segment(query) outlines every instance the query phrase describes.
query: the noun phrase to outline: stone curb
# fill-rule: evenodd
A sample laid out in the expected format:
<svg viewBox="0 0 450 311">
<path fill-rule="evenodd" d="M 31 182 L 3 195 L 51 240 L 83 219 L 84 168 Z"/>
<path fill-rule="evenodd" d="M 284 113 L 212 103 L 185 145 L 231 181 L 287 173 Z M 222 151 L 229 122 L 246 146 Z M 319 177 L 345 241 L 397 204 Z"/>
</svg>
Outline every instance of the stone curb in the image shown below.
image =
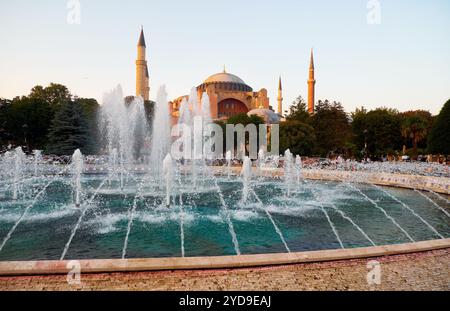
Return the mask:
<svg viewBox="0 0 450 311">
<path fill-rule="evenodd" d="M 450 195 L 450 178 L 446 177 L 440 177 L 416 175 L 412 175 L 388 173 L 377 173 L 362 171 L 344 171 L 321 169 L 302 169 L 302 178 L 311 180 L 342 181 L 364 183 L 369 183 L 382 186 L 387 186 L 430 191 L 438 193 Z M 284 170 L 280 168 L 264 169 L 260 172 L 257 168 L 253 167 L 253 174 L 266 177 L 274 177 L 281 178 L 284 174 Z M 213 172 L 218 175 L 227 175 L 227 167 L 214 167 Z M 233 175 L 239 175 L 242 167 L 232 167 L 231 171 Z"/>
<path fill-rule="evenodd" d="M 125 259 L 112 259 L 78 260 L 82 273 L 103 273 L 149 271 L 205 269 L 236 268 L 291 264 L 317 262 L 356 259 L 404 254 L 450 248 L 450 238 L 411 243 L 359 248 L 311 251 L 304 252 L 248 255 L 232 256 L 193 257 Z M 69 259 L 65 261 L 20 261 L 0 262 L 0 276 L 48 275 L 66 274 L 72 269 Z"/>
</svg>

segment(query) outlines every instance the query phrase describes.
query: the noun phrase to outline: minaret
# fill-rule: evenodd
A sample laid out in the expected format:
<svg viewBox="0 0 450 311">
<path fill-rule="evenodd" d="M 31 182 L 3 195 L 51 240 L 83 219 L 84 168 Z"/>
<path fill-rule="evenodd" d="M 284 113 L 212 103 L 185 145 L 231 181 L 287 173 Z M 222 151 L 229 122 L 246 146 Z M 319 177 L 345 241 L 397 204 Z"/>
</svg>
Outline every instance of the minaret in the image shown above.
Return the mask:
<svg viewBox="0 0 450 311">
<path fill-rule="evenodd" d="M 137 47 L 138 54 L 137 52 L 136 69 L 136 96 L 141 96 L 145 100 L 149 100 L 149 94 L 150 90 L 149 85 L 149 81 L 148 68 L 146 58 L 146 46 L 143 28 L 142 27 Z"/>
<path fill-rule="evenodd" d="M 278 113 L 281 117 L 283 115 L 282 106 L 283 99 L 282 92 L 282 88 L 281 75 L 279 78 L 278 91 L 278 95 L 277 99 L 278 103 Z"/>
<path fill-rule="evenodd" d="M 314 74 L 314 65 L 313 50 L 311 49 L 310 65 L 309 69 L 308 90 L 308 111 L 311 115 L 314 114 L 315 96 L 315 84 L 316 82 Z"/>
</svg>

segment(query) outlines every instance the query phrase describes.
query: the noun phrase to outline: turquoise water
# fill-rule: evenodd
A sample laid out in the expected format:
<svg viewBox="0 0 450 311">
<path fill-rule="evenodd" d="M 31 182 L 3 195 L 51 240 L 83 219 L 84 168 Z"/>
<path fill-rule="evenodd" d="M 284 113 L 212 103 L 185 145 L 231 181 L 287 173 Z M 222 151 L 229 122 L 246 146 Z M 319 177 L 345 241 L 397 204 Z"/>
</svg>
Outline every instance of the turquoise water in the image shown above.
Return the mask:
<svg viewBox="0 0 450 311">
<path fill-rule="evenodd" d="M 70 179 L 66 177 L 53 180 L 43 194 L 33 202 L 36 195 L 55 177 L 44 177 L 25 184 L 17 202 L 11 202 L 11 189 L 5 184 L 0 184 L 0 241 L 4 240 L 27 206 L 31 206 L 0 252 L 0 260 L 59 260 L 83 209 L 88 208 L 69 246 L 65 259 L 110 258 L 121 258 L 131 209 L 135 206 L 126 253 L 126 258 L 181 256 L 181 227 L 183 228 L 185 256 L 234 255 L 235 250 L 225 215 L 227 209 L 238 241 L 241 254 L 274 253 L 287 251 L 266 212 L 272 217 L 291 251 L 300 251 L 341 248 L 340 244 L 327 219 L 326 212 L 345 248 L 372 246 L 371 242 L 351 223 L 332 207 L 338 208 L 366 233 L 369 238 L 377 245 L 411 242 L 407 236 L 371 202 L 346 184 L 338 182 L 303 181 L 294 184 L 291 195 L 287 198 L 284 181 L 273 179 L 262 179 L 252 182 L 251 187 L 258 198 L 253 193 L 249 194 L 248 202 L 241 202 L 243 186 L 239 178 L 218 177 L 217 182 L 226 202 L 225 210 L 221 205 L 219 193 L 210 176 L 197 185 L 183 178 L 175 183 L 171 207 L 164 206 L 164 183 L 142 176 L 129 176 L 124 189 L 120 191 L 118 181 L 106 182 L 98 189 L 106 177 L 99 175 L 83 176 L 83 205 L 79 208 L 74 206 Z M 353 184 L 383 209 L 416 241 L 440 238 L 427 225 L 396 201 L 372 185 Z M 415 191 L 396 188 L 381 188 L 406 204 L 445 238 L 450 237 L 450 218 L 432 203 Z M 439 197 L 432 193 L 422 192 L 440 206 L 449 212 L 448 196 Z"/>
</svg>

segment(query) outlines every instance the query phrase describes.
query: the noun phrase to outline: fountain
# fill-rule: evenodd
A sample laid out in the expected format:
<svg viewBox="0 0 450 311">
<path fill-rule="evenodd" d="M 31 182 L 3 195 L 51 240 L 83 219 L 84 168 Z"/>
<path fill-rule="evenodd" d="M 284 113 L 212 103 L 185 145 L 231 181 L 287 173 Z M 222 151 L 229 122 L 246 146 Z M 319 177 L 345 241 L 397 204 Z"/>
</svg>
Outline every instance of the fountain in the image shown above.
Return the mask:
<svg viewBox="0 0 450 311">
<path fill-rule="evenodd" d="M 302 168 L 302 163 L 301 156 L 297 155 L 295 161 L 295 167 L 297 179 L 297 183 L 300 183 L 300 179 L 302 178 L 301 174 Z"/>
<path fill-rule="evenodd" d="M 246 156 L 244 159 L 242 168 L 241 173 L 241 175 L 243 179 L 243 182 L 242 201 L 244 205 L 247 201 L 249 190 L 249 185 L 252 175 L 252 163 L 249 157 Z"/>
<path fill-rule="evenodd" d="M 104 95 L 99 121 L 100 127 L 103 132 L 103 134 L 109 155 L 111 167 L 114 175 L 119 173 L 120 189 L 123 190 L 127 172 L 126 165 L 135 163 L 137 159 L 145 153 L 143 141 L 149 134 L 145 119 L 144 112 L 143 102 L 142 98 L 135 98 L 128 102 L 125 101 L 121 87 L 118 86 L 110 92 Z"/>
<path fill-rule="evenodd" d="M 23 168 L 25 160 L 25 155 L 21 147 L 17 147 L 15 150 L 14 157 L 14 170 L 13 191 L 13 200 L 17 200 L 18 198 L 19 193 L 21 190 L 21 181 L 23 172 Z"/>
<path fill-rule="evenodd" d="M 258 168 L 258 172 L 261 176 L 265 163 L 265 154 L 263 148 L 261 148 L 258 153 L 258 159 L 257 164 Z"/>
<path fill-rule="evenodd" d="M 76 206 L 76 207 L 80 207 L 81 201 L 81 176 L 83 172 L 84 168 L 84 161 L 83 156 L 80 150 L 78 148 L 74 153 L 72 157 L 71 164 L 71 172 L 73 176 L 74 198 L 74 202 Z"/>
<path fill-rule="evenodd" d="M 290 197 L 291 192 L 292 182 L 292 176 L 293 172 L 292 168 L 293 164 L 293 156 L 289 149 L 288 148 L 285 152 L 284 161 L 284 175 L 286 187 L 286 195 Z"/>
<path fill-rule="evenodd" d="M 172 186 L 173 170 L 173 162 L 172 158 L 170 154 L 167 154 L 167 155 L 163 161 L 163 171 L 166 187 L 166 206 L 168 207 L 170 206 L 171 190 Z"/>
<path fill-rule="evenodd" d="M 160 177 L 161 173 L 160 168 L 164 158 L 170 152 L 171 140 L 171 131 L 169 115 L 169 106 L 167 98 L 167 94 L 164 86 L 158 90 L 156 103 L 154 120 L 152 130 L 151 164 L 151 166 L 155 171 L 156 175 Z"/>
<path fill-rule="evenodd" d="M 111 185 L 111 181 L 116 178 L 117 172 L 118 161 L 117 156 L 118 158 L 118 153 L 117 148 L 113 148 L 109 153 L 108 160 L 109 161 L 108 166 L 108 181 L 109 185 Z M 121 182 L 121 188 L 123 191 L 123 177 L 120 178 Z"/>
<path fill-rule="evenodd" d="M 230 150 L 229 149 L 226 153 L 226 156 L 225 156 L 227 164 L 227 171 L 228 179 L 230 179 L 231 175 L 231 168 L 232 154 Z"/>
<path fill-rule="evenodd" d="M 436 186 L 442 177 L 449 177 L 447 170 L 430 165 L 432 172 L 428 174 L 424 164 L 368 164 L 339 160 L 327 163 L 327 168 L 293 155 L 289 149 L 281 156 L 266 155 L 263 150 L 259 150 L 255 170 L 249 157 L 244 157 L 240 177 L 233 174 L 231 149 L 225 153 L 225 163 L 216 162 L 216 168 L 207 160 L 209 150 L 191 143 L 198 153 L 198 159 L 179 159 L 170 153 L 171 133 L 168 102 L 165 88 L 159 89 L 153 125 L 146 125 L 142 98 L 124 100 L 121 88 L 117 88 L 105 95 L 99 120 L 103 135 L 104 155 L 84 157 L 80 150 L 75 151 L 69 164 L 62 158 L 44 156 L 39 150 L 27 157 L 20 147 L 0 155 L 0 233 L 0 260 L 83 259 L 158 257 L 185 257 L 257 254 L 376 246 L 450 237 L 448 195 L 436 188 L 404 189 L 372 184 L 368 178 L 351 179 L 359 173 L 366 173 L 376 177 L 380 174 L 420 174 L 421 178 L 434 177 L 439 181 L 427 182 Z M 211 122 L 209 99 L 204 93 L 200 101 L 195 87 L 190 96 L 181 102 L 179 124 L 194 125 L 194 118 L 201 118 L 203 126 Z M 204 132 L 197 132 L 203 144 L 207 138 Z"/>
<path fill-rule="evenodd" d="M 35 150 L 33 151 L 34 157 L 34 175 L 37 176 L 39 175 L 39 165 L 42 161 L 43 159 L 42 155 L 42 151 L 40 150 Z"/>
</svg>

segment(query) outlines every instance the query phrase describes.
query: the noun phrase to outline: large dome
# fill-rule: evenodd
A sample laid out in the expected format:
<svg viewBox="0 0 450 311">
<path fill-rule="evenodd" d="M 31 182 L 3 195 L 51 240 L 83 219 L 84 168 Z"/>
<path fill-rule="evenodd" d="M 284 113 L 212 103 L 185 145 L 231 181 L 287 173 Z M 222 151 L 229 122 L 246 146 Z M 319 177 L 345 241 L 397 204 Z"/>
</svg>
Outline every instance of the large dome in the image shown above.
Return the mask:
<svg viewBox="0 0 450 311">
<path fill-rule="evenodd" d="M 212 75 L 205 80 L 204 83 L 226 82 L 234 83 L 245 84 L 245 83 L 242 79 L 235 75 L 229 73 L 223 72 L 221 73 L 219 73 Z"/>
<path fill-rule="evenodd" d="M 235 75 L 229 73 L 225 72 L 213 74 L 205 80 L 198 88 L 201 91 L 205 91 L 208 86 L 213 85 L 216 90 L 227 91 L 232 91 L 251 92 L 253 91 L 251 87 L 246 84 L 242 79 Z"/>
</svg>

